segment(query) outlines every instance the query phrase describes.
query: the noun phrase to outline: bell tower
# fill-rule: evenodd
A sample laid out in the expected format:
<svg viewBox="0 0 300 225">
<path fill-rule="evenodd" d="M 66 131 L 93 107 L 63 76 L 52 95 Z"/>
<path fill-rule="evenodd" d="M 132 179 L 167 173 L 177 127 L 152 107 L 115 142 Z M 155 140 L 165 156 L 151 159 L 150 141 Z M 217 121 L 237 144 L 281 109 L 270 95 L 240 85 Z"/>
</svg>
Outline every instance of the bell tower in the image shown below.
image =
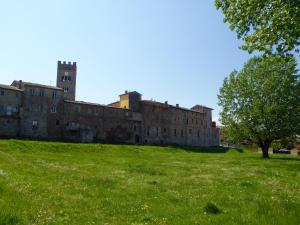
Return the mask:
<svg viewBox="0 0 300 225">
<path fill-rule="evenodd" d="M 63 64 L 61 61 L 58 61 L 57 66 L 57 87 L 62 88 L 64 92 L 64 99 L 69 100 L 75 101 L 76 91 L 76 83 L 77 67 L 76 62 L 71 63 L 71 62 L 66 63 L 64 60 Z"/>
</svg>

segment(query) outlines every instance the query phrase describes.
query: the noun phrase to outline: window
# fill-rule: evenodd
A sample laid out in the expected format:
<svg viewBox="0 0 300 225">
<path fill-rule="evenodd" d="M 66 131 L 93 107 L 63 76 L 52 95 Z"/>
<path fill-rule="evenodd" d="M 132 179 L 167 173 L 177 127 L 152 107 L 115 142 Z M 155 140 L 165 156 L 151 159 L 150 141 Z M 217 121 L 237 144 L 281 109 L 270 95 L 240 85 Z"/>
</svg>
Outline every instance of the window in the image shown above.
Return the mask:
<svg viewBox="0 0 300 225">
<path fill-rule="evenodd" d="M 1 90 L 0 92 L 0 96 L 4 96 L 5 92 L 4 94 L 4 90 Z"/>
<path fill-rule="evenodd" d="M 165 127 L 163 131 L 164 131 L 165 134 L 167 131 L 167 129 Z"/>
<path fill-rule="evenodd" d="M 40 96 L 43 97 L 45 96 L 45 90 L 44 89 L 40 89 Z"/>
<path fill-rule="evenodd" d="M 60 123 L 60 121 L 58 120 L 56 120 L 56 125 L 59 125 Z"/>
<path fill-rule="evenodd" d="M 69 88 L 68 87 L 64 87 L 63 90 L 64 93 L 68 93 L 69 92 Z"/>
<path fill-rule="evenodd" d="M 175 127 L 174 132 L 174 136 L 177 136 L 177 131 Z"/>
<path fill-rule="evenodd" d="M 56 91 L 52 91 L 52 99 L 56 99 Z"/>
<path fill-rule="evenodd" d="M 192 134 L 192 129 L 189 129 L 189 134 Z"/>
<path fill-rule="evenodd" d="M 71 80 L 71 76 L 62 76 L 61 79 L 62 82 L 70 82 Z"/>
<path fill-rule="evenodd" d="M 134 125 L 134 131 L 136 131 L 136 125 Z"/>
<path fill-rule="evenodd" d="M 38 121 L 37 120 L 33 120 L 32 123 L 32 128 L 34 129 L 38 127 Z"/>
<path fill-rule="evenodd" d="M 156 131 L 156 136 L 159 136 L 159 128 L 157 126 Z"/>
<path fill-rule="evenodd" d="M 150 134 L 149 130 L 150 130 L 148 126 L 147 131 L 147 136 L 151 135 Z"/>
<path fill-rule="evenodd" d="M 181 137 L 183 137 L 184 136 L 183 129 L 181 129 Z"/>
<path fill-rule="evenodd" d="M 50 110 L 52 114 L 53 113 L 56 113 L 56 106 L 54 105 L 52 105 Z"/>
<path fill-rule="evenodd" d="M 200 130 L 198 130 L 198 137 L 200 137 Z"/>
<path fill-rule="evenodd" d="M 30 112 L 32 111 L 32 104 L 30 102 L 27 107 L 27 111 Z"/>
<path fill-rule="evenodd" d="M 80 113 L 80 106 L 75 106 L 75 111 L 76 113 Z"/>
<path fill-rule="evenodd" d="M 5 110 L 5 106 L 4 105 L 0 105 L 0 112 L 4 112 Z"/>
<path fill-rule="evenodd" d="M 19 98 L 19 92 L 16 92 L 16 98 Z"/>
<path fill-rule="evenodd" d="M 29 91 L 29 95 L 32 96 L 36 95 L 35 94 L 35 90 L 31 88 Z"/>
<path fill-rule="evenodd" d="M 64 75 L 69 75 L 69 73 L 70 72 L 66 71 L 65 70 Z"/>
</svg>

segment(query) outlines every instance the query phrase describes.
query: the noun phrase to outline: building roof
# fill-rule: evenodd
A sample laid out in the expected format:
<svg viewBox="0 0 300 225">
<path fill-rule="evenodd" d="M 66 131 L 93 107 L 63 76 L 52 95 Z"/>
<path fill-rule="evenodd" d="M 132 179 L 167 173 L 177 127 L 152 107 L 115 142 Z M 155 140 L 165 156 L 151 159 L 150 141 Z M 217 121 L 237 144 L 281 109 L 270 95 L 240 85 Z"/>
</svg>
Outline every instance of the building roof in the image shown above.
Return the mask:
<svg viewBox="0 0 300 225">
<path fill-rule="evenodd" d="M 26 82 L 22 81 L 23 86 L 24 85 L 33 86 L 44 88 L 59 90 L 63 91 L 63 89 L 55 86 L 53 86 L 41 84 L 29 82 Z M 19 85 L 20 81 L 14 80 L 12 84 L 13 85 Z"/>
<path fill-rule="evenodd" d="M 203 105 L 198 105 L 198 104 L 194 106 L 193 105 L 192 109 L 198 107 L 204 108 L 207 109 L 212 110 L 214 109 Z"/>
<path fill-rule="evenodd" d="M 98 106 L 110 108 L 115 109 L 129 110 L 128 109 L 113 107 L 113 106 L 101 104 L 88 102 L 82 101 L 65 100 L 64 100 L 64 102 L 75 104 L 79 104 L 91 106 Z"/>
<path fill-rule="evenodd" d="M 114 102 L 113 102 L 109 104 L 106 105 L 110 106 L 117 104 L 120 104 L 120 101 L 116 101 Z"/>
<path fill-rule="evenodd" d="M 17 91 L 24 91 L 14 86 L 8 85 L 0 84 L 0 88 L 12 90 Z"/>
<path fill-rule="evenodd" d="M 141 95 L 139 92 L 135 91 L 128 91 L 130 92 L 126 91 L 125 92 L 125 93 L 118 95 L 121 96 L 129 94 L 136 94 Z"/>
<path fill-rule="evenodd" d="M 187 111 L 196 113 L 200 113 L 203 114 L 203 113 L 198 111 L 182 107 L 178 106 L 171 105 L 166 103 L 157 102 L 152 100 L 142 100 L 142 102 L 149 103 L 155 105 L 161 106 L 174 108 Z"/>
</svg>

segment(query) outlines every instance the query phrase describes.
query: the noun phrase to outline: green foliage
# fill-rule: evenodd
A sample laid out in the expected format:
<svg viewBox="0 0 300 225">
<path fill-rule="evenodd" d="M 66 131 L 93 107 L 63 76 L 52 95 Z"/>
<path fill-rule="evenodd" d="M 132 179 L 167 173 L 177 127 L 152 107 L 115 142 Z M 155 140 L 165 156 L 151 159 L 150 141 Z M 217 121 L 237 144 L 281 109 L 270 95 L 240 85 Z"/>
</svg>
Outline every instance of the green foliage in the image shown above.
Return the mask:
<svg viewBox="0 0 300 225">
<path fill-rule="evenodd" d="M 289 149 L 294 147 L 296 143 L 295 137 L 287 137 L 277 140 L 275 140 L 272 144 L 272 148 L 276 150 L 287 148 Z"/>
<path fill-rule="evenodd" d="M 155 224 L 175 225 L 188 224 L 215 225 L 230 225 L 234 224 L 245 225 L 278 225 L 285 224 L 294 225 L 299 224 L 300 198 L 300 157 L 284 155 L 282 156 L 274 155 L 271 160 L 261 160 L 258 154 L 253 152 L 215 149 L 202 151 L 189 148 L 92 144 L 76 144 L 12 140 L 0 140 L 0 225 L 9 225 L 46 224 L 57 225 L 108 224 L 112 225 Z"/>
<path fill-rule="evenodd" d="M 221 9 L 224 15 L 224 22 L 229 22 L 231 30 L 235 30 L 239 39 L 241 38 L 244 42 L 242 49 L 252 52 L 256 50 L 269 54 L 273 52 L 284 54 L 289 53 L 296 49 L 300 42 L 300 0 L 215 0 L 216 9 Z"/>
<path fill-rule="evenodd" d="M 214 204 L 210 202 L 209 202 L 205 205 L 204 209 L 205 213 L 212 214 L 220 214 L 221 212 L 221 210 Z"/>
<path fill-rule="evenodd" d="M 236 71 L 232 72 L 229 77 L 224 80 L 223 85 L 220 90 L 219 99 L 219 104 L 224 109 L 220 114 L 222 124 L 225 126 L 224 131 L 228 136 L 237 142 L 248 140 L 263 148 L 269 147 L 272 141 L 293 135 L 299 132 L 300 116 L 300 84 L 299 77 L 296 70 L 296 60 L 292 57 L 287 57 L 272 56 L 268 57 L 254 57 L 249 60 L 240 72 Z"/>
</svg>

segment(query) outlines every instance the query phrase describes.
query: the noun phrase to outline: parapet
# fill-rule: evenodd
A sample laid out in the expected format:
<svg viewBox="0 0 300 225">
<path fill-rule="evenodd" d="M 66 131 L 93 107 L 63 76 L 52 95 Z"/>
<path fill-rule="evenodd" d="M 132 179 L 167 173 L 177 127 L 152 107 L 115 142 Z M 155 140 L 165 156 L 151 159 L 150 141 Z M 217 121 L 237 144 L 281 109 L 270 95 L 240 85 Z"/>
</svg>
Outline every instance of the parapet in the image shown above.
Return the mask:
<svg viewBox="0 0 300 225">
<path fill-rule="evenodd" d="M 76 71 L 77 69 L 77 67 L 76 62 L 71 62 L 73 63 L 69 62 L 63 61 L 63 63 L 60 61 L 59 60 L 57 64 L 58 68 L 59 71 L 59 69 L 66 70 L 71 70 Z"/>
</svg>

